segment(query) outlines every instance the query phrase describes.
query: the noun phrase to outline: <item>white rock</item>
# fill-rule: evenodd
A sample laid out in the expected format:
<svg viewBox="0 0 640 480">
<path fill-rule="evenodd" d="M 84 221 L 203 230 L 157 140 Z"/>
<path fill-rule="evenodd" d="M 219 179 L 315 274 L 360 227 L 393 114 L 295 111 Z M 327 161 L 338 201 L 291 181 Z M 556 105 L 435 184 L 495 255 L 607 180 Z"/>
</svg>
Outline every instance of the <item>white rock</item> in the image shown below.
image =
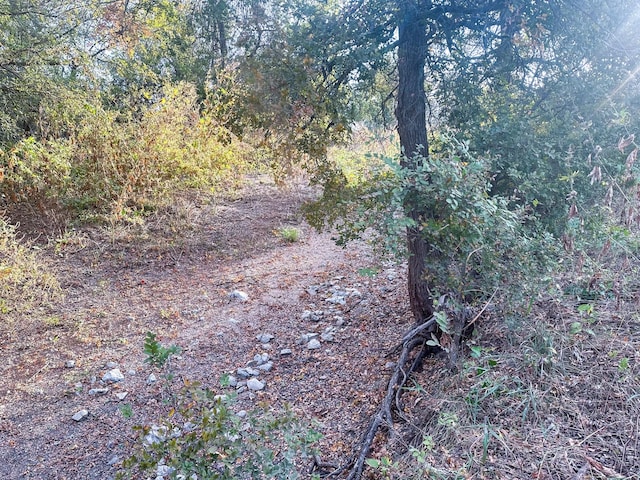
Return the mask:
<svg viewBox="0 0 640 480">
<path fill-rule="evenodd" d="M 247 387 L 251 390 L 256 391 L 263 390 L 265 387 L 265 383 L 260 381 L 256 378 L 252 378 L 247 381 Z"/>
<path fill-rule="evenodd" d="M 156 474 L 163 477 L 165 476 L 169 476 L 173 473 L 175 469 L 166 465 L 158 465 L 157 468 Z"/>
<path fill-rule="evenodd" d="M 157 381 L 157 377 L 153 373 L 149 375 L 147 379 L 147 384 L 151 385 Z"/>
<path fill-rule="evenodd" d="M 321 343 L 315 338 L 312 338 L 307 345 L 307 348 L 311 350 L 315 349 L 319 349 L 321 347 Z"/>
<path fill-rule="evenodd" d="M 227 295 L 232 299 L 234 299 L 243 302 L 247 301 L 249 297 L 248 294 L 242 291 L 238 290 L 235 290 L 231 292 Z"/>
<path fill-rule="evenodd" d="M 73 420 L 78 422 L 84 419 L 88 416 L 89 412 L 87 411 L 89 410 L 83 409 L 74 414 L 72 417 Z"/>
<path fill-rule="evenodd" d="M 271 371 L 273 367 L 273 363 L 271 362 L 267 362 L 263 364 L 258 366 L 257 368 L 262 371 L 267 372 Z"/>
<path fill-rule="evenodd" d="M 88 391 L 89 396 L 90 395 L 100 395 L 105 394 L 109 392 L 109 388 L 93 388 Z"/>
<path fill-rule="evenodd" d="M 280 355 L 283 356 L 291 355 L 292 354 L 292 350 L 287 348 L 280 350 Z"/>
<path fill-rule="evenodd" d="M 74 368 L 75 366 L 75 361 L 73 360 L 69 360 L 65 362 L 66 369 L 67 368 Z"/>
<path fill-rule="evenodd" d="M 110 361 L 106 364 L 106 368 L 110 369 L 114 369 L 118 367 L 118 363 Z"/>
<path fill-rule="evenodd" d="M 119 400 L 123 400 L 127 397 L 128 393 L 129 392 L 118 392 L 117 394 L 116 392 L 116 396 Z"/>
<path fill-rule="evenodd" d="M 124 376 L 118 368 L 114 368 L 106 373 L 105 374 L 102 378 L 102 381 L 109 383 L 119 382 L 120 381 L 124 380 Z"/>
<path fill-rule="evenodd" d="M 262 334 L 261 334 L 256 337 L 258 341 L 265 344 L 270 342 L 274 337 L 272 334 L 264 333 Z"/>
</svg>

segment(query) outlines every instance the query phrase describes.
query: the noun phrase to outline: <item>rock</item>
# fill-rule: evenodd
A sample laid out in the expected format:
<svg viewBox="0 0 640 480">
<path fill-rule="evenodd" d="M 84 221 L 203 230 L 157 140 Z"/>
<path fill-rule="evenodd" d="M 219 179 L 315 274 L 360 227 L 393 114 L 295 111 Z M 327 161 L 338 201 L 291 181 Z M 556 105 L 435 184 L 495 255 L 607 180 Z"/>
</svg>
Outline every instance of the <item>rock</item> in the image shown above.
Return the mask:
<svg viewBox="0 0 640 480">
<path fill-rule="evenodd" d="M 118 368 L 115 368 L 105 373 L 101 380 L 107 383 L 112 383 L 119 382 L 123 380 L 124 380 L 124 376 Z"/>
<path fill-rule="evenodd" d="M 247 366 L 254 367 L 259 366 L 265 363 L 269 360 L 269 356 L 266 352 L 261 354 L 256 354 L 251 362 L 248 362 Z"/>
<path fill-rule="evenodd" d="M 87 411 L 89 410 L 83 409 L 81 410 L 80 410 L 73 415 L 72 418 L 74 421 L 78 422 L 84 419 L 88 416 L 89 412 Z"/>
<path fill-rule="evenodd" d="M 109 392 L 109 388 L 93 388 L 88 391 L 89 396 L 90 395 L 101 395 L 105 394 Z"/>
<path fill-rule="evenodd" d="M 116 397 L 120 400 L 122 401 L 123 400 L 127 397 L 128 393 L 129 392 L 118 392 L 117 394 L 116 392 Z"/>
<path fill-rule="evenodd" d="M 248 372 L 246 368 L 238 368 L 236 372 L 239 377 L 243 378 L 247 378 L 251 376 L 249 372 Z"/>
<path fill-rule="evenodd" d="M 232 375 L 229 375 L 227 380 L 230 387 L 235 387 L 238 385 L 238 381 L 236 377 Z"/>
<path fill-rule="evenodd" d="M 248 367 L 244 370 L 251 376 L 258 376 L 260 373 L 260 371 L 250 367 Z"/>
<path fill-rule="evenodd" d="M 325 332 L 320 336 L 323 341 L 329 342 L 333 342 L 334 340 L 334 335 L 333 333 Z"/>
<path fill-rule="evenodd" d="M 134 376 L 136 373 L 136 371 L 132 369 L 128 370 L 127 374 L 131 376 Z"/>
<path fill-rule="evenodd" d="M 394 368 L 396 364 L 394 363 L 396 362 L 387 362 L 384 367 L 385 369 L 390 370 Z"/>
<path fill-rule="evenodd" d="M 280 355 L 283 356 L 287 356 L 292 354 L 292 350 L 288 348 L 287 348 L 280 350 Z"/>
<path fill-rule="evenodd" d="M 307 347 L 307 348 L 311 350 L 315 349 L 319 349 L 321 347 L 321 343 L 315 338 L 313 338 L 308 342 Z"/>
<path fill-rule="evenodd" d="M 158 465 L 157 467 L 156 474 L 158 477 L 162 477 L 169 476 L 175 471 L 175 469 L 169 466 L 165 465 Z"/>
<path fill-rule="evenodd" d="M 143 443 L 146 445 L 152 445 L 158 443 L 164 442 L 167 437 L 167 428 L 155 425 L 152 425 L 150 430 L 148 434 L 143 438 Z"/>
<path fill-rule="evenodd" d="M 263 364 L 258 366 L 257 368 L 262 371 L 267 372 L 271 371 L 273 367 L 273 363 L 271 362 L 267 362 Z"/>
<path fill-rule="evenodd" d="M 263 390 L 265 387 L 265 383 L 260 381 L 256 378 L 252 378 L 247 381 L 247 386 L 250 390 L 255 391 Z"/>
<path fill-rule="evenodd" d="M 75 366 L 75 361 L 73 360 L 69 360 L 65 362 L 65 367 L 68 368 L 74 368 Z"/>
<path fill-rule="evenodd" d="M 343 326 L 345 323 L 345 321 L 343 317 L 341 316 L 337 316 L 333 318 L 335 318 L 336 322 L 335 321 L 337 327 Z"/>
<path fill-rule="evenodd" d="M 342 292 L 336 292 L 330 297 L 324 300 L 326 301 L 326 302 L 334 304 L 345 305 L 346 303 L 346 297 L 344 293 Z"/>
<path fill-rule="evenodd" d="M 316 321 L 314 322 L 320 321 L 323 317 L 325 313 L 324 311 L 320 310 L 313 311 L 309 310 L 305 310 L 302 315 L 300 319 L 305 320 Z"/>
<path fill-rule="evenodd" d="M 241 418 L 245 418 L 247 415 L 247 411 L 245 410 L 240 410 L 236 415 Z"/>
<path fill-rule="evenodd" d="M 115 465 L 119 463 L 120 463 L 120 457 L 116 455 L 117 456 L 114 456 L 106 463 L 110 466 Z"/>
<path fill-rule="evenodd" d="M 153 373 L 149 375 L 147 379 L 147 384 L 151 385 L 152 384 L 156 382 L 157 382 L 157 378 L 155 374 L 153 374 Z"/>
<path fill-rule="evenodd" d="M 264 333 L 262 334 L 261 334 L 256 337 L 259 342 L 265 344 L 270 342 L 274 337 L 272 334 Z"/>
<path fill-rule="evenodd" d="M 249 298 L 248 294 L 242 291 L 239 290 L 235 290 L 231 292 L 228 295 L 229 298 L 243 302 L 247 301 Z"/>
<path fill-rule="evenodd" d="M 107 363 L 106 366 L 107 369 L 114 369 L 118 367 L 118 363 L 110 361 L 110 362 Z"/>
</svg>

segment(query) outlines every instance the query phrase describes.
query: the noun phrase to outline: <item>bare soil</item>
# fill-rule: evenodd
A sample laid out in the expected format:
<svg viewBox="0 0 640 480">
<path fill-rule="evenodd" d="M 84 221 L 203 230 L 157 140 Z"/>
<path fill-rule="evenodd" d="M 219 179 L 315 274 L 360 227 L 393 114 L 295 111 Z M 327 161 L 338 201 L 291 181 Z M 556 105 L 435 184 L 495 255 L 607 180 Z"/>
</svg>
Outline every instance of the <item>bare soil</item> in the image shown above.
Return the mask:
<svg viewBox="0 0 640 480">
<path fill-rule="evenodd" d="M 182 197 L 170 211 L 158 212 L 143 223 L 117 227 L 107 232 L 101 228 L 70 231 L 45 251 L 64 288 L 65 300 L 60 308 L 4 330 L 1 344 L 0 392 L 0 478 L 113 478 L 121 460 L 130 454 L 135 435 L 130 427 L 155 422 L 163 408 L 160 384 L 147 385 L 147 376 L 155 370 L 144 362 L 143 345 L 145 332 L 154 331 L 163 345 L 175 344 L 183 348 L 179 359 L 172 363 L 179 380 L 199 381 L 213 389 L 218 388 L 221 375 L 243 367 L 257 353 L 267 351 L 274 359 L 274 370 L 264 375 L 268 387 L 249 400 L 277 406 L 289 403 L 299 415 L 318 420 L 323 426 L 328 457 L 344 461 L 383 388 L 387 355 L 410 321 L 399 285 L 403 276 L 393 268 L 375 278 L 359 275 L 358 270 L 372 265 L 367 245 L 354 243 L 347 251 L 335 245 L 329 234 L 318 234 L 303 222 L 298 208 L 310 193 L 305 189 L 280 190 L 263 178 L 255 178 L 234 198 L 216 202 L 207 197 Z M 337 285 L 356 288 L 363 294 L 318 323 L 300 319 L 304 309 L 329 309 L 323 294 L 309 295 L 307 288 L 332 281 Z M 318 332 L 335 323 L 338 313 L 345 317 L 334 341 L 312 351 L 296 343 L 302 333 Z M 104 395 L 88 395 L 90 388 L 98 388 L 108 362 L 116 362 L 127 378 Z M 288 242 L 276 233 L 283 226 L 296 226 L 303 234 L 298 242 Z M 260 332 L 274 335 L 269 351 L 255 339 Z M 227 294 L 236 289 L 249 294 L 248 302 L 232 301 Z M 88 418 L 78 423 L 70 418 L 83 407 L 90 412 Z M 133 417 L 126 420 L 119 410 L 124 403 L 132 406 Z M 119 402 L 114 393 L 128 391 L 127 399 Z M 291 348 L 293 355 L 280 357 L 280 349 Z M 69 359 L 76 361 L 73 369 L 64 366 Z"/>
<path fill-rule="evenodd" d="M 303 222 L 298 208 L 311 194 L 307 188 L 281 190 L 258 176 L 233 198 L 218 200 L 202 195 L 183 195 L 171 207 L 108 229 L 100 227 L 70 230 L 42 250 L 61 282 L 66 299 L 54 309 L 33 311 L 33 315 L 0 325 L 0 479 L 112 479 L 137 440 L 132 426 L 154 424 L 166 411 L 161 383 L 147 384 L 147 376 L 155 370 L 146 363 L 142 348 L 146 331 L 156 332 L 163 345 L 178 344 L 183 351 L 173 363 L 177 381 L 194 380 L 216 390 L 221 376 L 244 366 L 257 353 L 267 351 L 274 360 L 274 370 L 264 375 L 266 390 L 240 398 L 242 402 L 280 407 L 288 402 L 301 417 L 318 420 L 324 437 L 319 446 L 323 460 L 342 464 L 352 455 L 385 390 L 395 347 L 413 323 L 407 305 L 403 266 L 379 265 L 365 243 L 353 243 L 347 250 L 336 246 L 328 234 L 317 234 Z M 388 456 L 397 464 L 391 478 L 586 480 L 612 478 L 640 479 L 640 322 L 637 291 L 609 291 L 603 286 L 601 295 L 590 301 L 541 294 L 525 311 L 507 305 L 491 306 L 480 317 L 457 372 L 448 371 L 442 358 L 426 359 L 422 372 L 408 381 L 402 400 L 405 424 L 398 419 L 402 431 L 389 444 L 381 433 L 371 456 Z M 361 294 L 318 322 L 302 319 L 303 310 L 329 310 L 326 287 L 315 294 L 308 287 L 333 284 L 357 289 Z M 345 318 L 333 342 L 324 342 L 321 349 L 311 351 L 296 342 L 301 334 L 336 325 L 336 315 Z M 127 378 L 104 395 L 89 395 L 89 389 L 99 387 L 108 362 L 116 362 Z M 303 233 L 299 242 L 288 243 L 276 233 L 283 226 L 297 226 Z M 250 295 L 247 302 L 232 301 L 227 294 L 237 289 Z M 261 332 L 275 335 L 268 348 L 255 339 Z M 411 446 L 423 449 L 417 461 L 405 453 Z M 78 423 L 71 416 L 84 407 L 90 414 Z M 637 267 L 618 270 L 626 280 L 637 274 Z M 366 277 L 361 269 L 376 267 L 379 274 Z M 122 405 L 131 405 L 132 418 L 124 418 Z M 369 478 L 385 478 L 381 471 L 368 471 Z M 580 283 L 579 274 L 558 283 Z M 294 350 L 291 356 L 278 355 L 284 347 Z M 114 394 L 127 391 L 129 395 L 121 402 Z M 76 362 L 72 369 L 64 365 L 69 359 Z"/>
</svg>

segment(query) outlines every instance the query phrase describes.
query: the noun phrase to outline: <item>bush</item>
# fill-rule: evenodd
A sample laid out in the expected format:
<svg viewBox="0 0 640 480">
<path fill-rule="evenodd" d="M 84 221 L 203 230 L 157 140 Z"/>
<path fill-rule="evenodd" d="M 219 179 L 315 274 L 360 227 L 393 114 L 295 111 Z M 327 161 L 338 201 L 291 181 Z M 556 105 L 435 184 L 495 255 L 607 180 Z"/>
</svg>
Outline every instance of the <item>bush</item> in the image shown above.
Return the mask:
<svg viewBox="0 0 640 480">
<path fill-rule="evenodd" d="M 535 287 L 540 269 L 549 265 L 555 253 L 551 236 L 537 231 L 535 222 L 527 223 L 529 218 L 526 210 L 502 196 L 492 196 L 488 161 L 472 156 L 464 143 L 444 134 L 433 140 L 434 149 L 428 157 L 416 159 L 416 168 L 405 168 L 396 159 L 385 159 L 385 165 L 372 172 L 363 182 L 351 183 L 338 171 L 329 176 L 324 195 L 318 202 L 307 207 L 308 218 L 314 226 L 321 227 L 326 223 L 337 227 L 341 244 L 370 232 L 382 253 L 405 255 L 406 227 L 419 227 L 430 248 L 428 271 L 430 284 L 462 301 L 490 296 L 497 289 L 507 293 L 503 286 L 513 286 L 513 293 L 522 294 Z M 408 210 L 414 206 L 424 214 L 417 223 L 409 217 Z"/>
<path fill-rule="evenodd" d="M 9 224 L 4 218 L 0 217 L 0 314 L 19 313 L 25 313 L 37 305 L 41 306 L 58 299 L 61 295 L 60 287 L 54 275 L 47 270 L 35 252 L 24 245 L 17 239 L 15 226 Z"/>
<path fill-rule="evenodd" d="M 225 479 L 234 480 L 262 478 L 283 479 L 299 479 L 300 461 L 311 454 L 310 446 L 319 439 L 319 435 L 298 419 L 288 410 L 276 413 L 259 409 L 242 415 L 234 413 L 234 400 L 226 395 L 216 395 L 211 391 L 191 385 L 179 397 L 179 406 L 160 426 L 138 427 L 141 442 L 135 454 L 124 462 L 124 470 L 118 473 L 118 478 L 131 478 L 140 473 L 158 475 L 162 472 L 171 478 Z"/>
<path fill-rule="evenodd" d="M 126 116 L 85 100 L 82 108 L 78 107 L 78 97 L 67 98 L 75 113 L 66 120 L 71 123 L 62 127 L 58 106 L 51 110 L 51 131 L 57 132 L 61 137 L 38 140 L 32 137 L 20 141 L 6 152 L 0 151 L 0 164 L 3 174 L 2 191 L 9 201 L 27 203 L 42 210 L 46 207 L 66 208 L 72 211 L 91 209 L 101 213 L 113 214 L 117 217 L 132 208 L 144 207 L 170 197 L 171 193 L 184 188 L 213 188 L 229 180 L 236 180 L 247 168 L 247 149 L 227 131 L 218 125 L 207 111 L 200 113 L 195 90 L 190 84 L 166 86 L 157 101 L 150 101 L 137 116 Z"/>
</svg>

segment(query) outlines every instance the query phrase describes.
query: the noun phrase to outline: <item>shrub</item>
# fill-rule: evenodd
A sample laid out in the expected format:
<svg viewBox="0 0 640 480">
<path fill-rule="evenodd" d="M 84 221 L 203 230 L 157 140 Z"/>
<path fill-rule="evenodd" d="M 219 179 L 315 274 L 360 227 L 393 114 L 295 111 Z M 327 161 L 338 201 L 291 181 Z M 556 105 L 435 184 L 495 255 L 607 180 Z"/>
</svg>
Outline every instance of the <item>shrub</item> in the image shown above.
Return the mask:
<svg viewBox="0 0 640 480">
<path fill-rule="evenodd" d="M 0 155 L 3 178 L 1 189 L 9 201 L 26 203 L 42 209 L 46 207 L 65 207 L 73 211 L 90 209 L 119 216 L 129 209 L 141 207 L 162 201 L 178 190 L 186 188 L 214 188 L 229 180 L 237 180 L 247 168 L 247 148 L 216 122 L 208 110 L 201 113 L 194 87 L 187 84 L 167 85 L 157 100 L 151 101 L 136 114 L 124 115 L 85 99 L 82 108 L 78 107 L 79 97 L 68 98 L 74 113 L 68 118 L 59 116 L 60 106 L 51 107 L 51 128 L 45 130 L 59 133 L 60 137 L 40 140 L 30 137 L 19 142 Z M 64 120 L 71 122 L 63 127 Z"/>
<path fill-rule="evenodd" d="M 54 275 L 49 272 L 36 253 L 17 239 L 15 227 L 0 217 L 0 314 L 19 313 L 25 313 L 37 305 L 44 305 L 57 299 L 61 296 L 60 287 Z"/>
<path fill-rule="evenodd" d="M 124 462 L 124 469 L 118 474 L 118 478 L 133 478 L 139 473 L 150 475 L 163 473 L 172 478 L 194 478 L 235 480 L 261 478 L 286 479 L 299 479 L 300 461 L 311 453 L 310 447 L 319 438 L 318 434 L 298 419 L 287 409 L 277 413 L 258 409 L 244 415 L 236 414 L 233 409 L 234 400 L 226 395 L 216 395 L 211 391 L 191 384 L 179 397 L 179 406 L 160 426 L 140 427 L 140 444 L 134 454 Z"/>
</svg>

